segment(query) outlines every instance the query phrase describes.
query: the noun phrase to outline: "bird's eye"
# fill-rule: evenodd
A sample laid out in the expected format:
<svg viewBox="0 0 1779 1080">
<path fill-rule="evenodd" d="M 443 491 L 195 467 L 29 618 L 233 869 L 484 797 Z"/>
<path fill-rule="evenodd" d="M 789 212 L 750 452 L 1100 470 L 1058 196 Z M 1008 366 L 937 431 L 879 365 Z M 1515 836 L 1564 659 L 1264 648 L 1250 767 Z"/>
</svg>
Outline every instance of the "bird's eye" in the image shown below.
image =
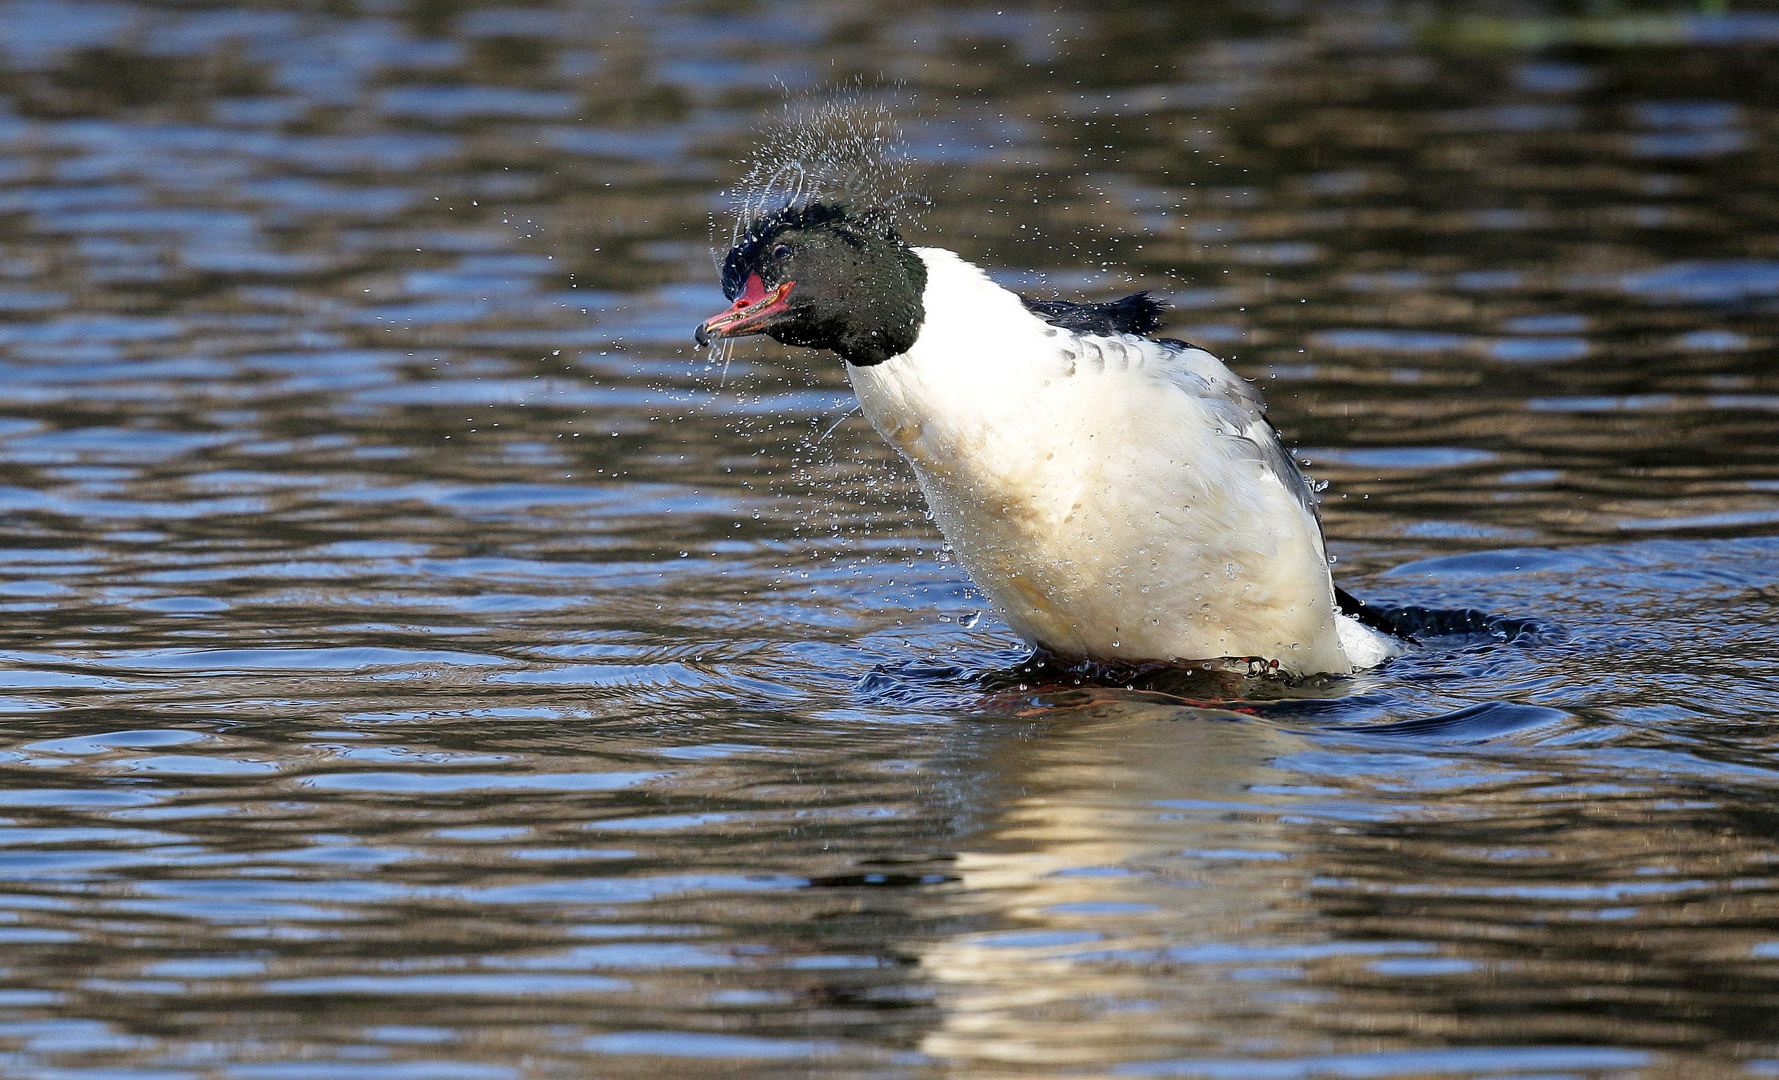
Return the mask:
<svg viewBox="0 0 1779 1080">
<path fill-rule="evenodd" d="M 771 254 L 774 259 L 781 259 L 787 257 L 793 252 L 789 245 L 781 243 L 775 246 L 772 250 Z"/>
</svg>

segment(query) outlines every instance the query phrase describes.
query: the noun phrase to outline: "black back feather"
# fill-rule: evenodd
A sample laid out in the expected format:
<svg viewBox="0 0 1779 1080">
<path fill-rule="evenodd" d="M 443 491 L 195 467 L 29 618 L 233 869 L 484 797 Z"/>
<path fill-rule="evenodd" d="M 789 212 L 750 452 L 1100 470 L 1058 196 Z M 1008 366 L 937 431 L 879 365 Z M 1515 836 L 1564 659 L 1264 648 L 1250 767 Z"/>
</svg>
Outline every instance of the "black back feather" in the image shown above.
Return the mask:
<svg viewBox="0 0 1779 1080">
<path fill-rule="evenodd" d="M 1021 296 L 1022 301 L 1028 310 L 1053 326 L 1074 332 L 1105 335 L 1120 334 L 1149 335 L 1160 329 L 1163 321 L 1161 313 L 1166 303 L 1145 290 L 1114 301 L 1098 303 L 1081 303 L 1063 300 L 1039 300 Z"/>
<path fill-rule="evenodd" d="M 1337 585 L 1334 591 L 1339 611 L 1356 619 L 1362 624 L 1370 628 L 1410 642 L 1419 642 L 1391 613 L 1357 598 Z"/>
</svg>

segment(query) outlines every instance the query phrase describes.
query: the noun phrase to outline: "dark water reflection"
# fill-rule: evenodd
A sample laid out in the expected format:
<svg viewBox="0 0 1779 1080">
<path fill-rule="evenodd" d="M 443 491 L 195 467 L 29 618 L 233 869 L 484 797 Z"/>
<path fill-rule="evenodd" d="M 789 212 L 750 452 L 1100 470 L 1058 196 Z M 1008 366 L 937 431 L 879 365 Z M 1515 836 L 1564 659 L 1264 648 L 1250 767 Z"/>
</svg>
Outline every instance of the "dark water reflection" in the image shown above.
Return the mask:
<svg viewBox="0 0 1779 1080">
<path fill-rule="evenodd" d="M 1593 5 L 1517 9 L 1213 3 L 1020 6 L 740 4 L 203 6 L 12 0 L 0 4 L 0 834 L 0 1075 L 57 1080 L 492 1080 L 587 1076 L 1712 1078 L 1779 1075 L 1779 749 L 1768 720 L 1779 677 L 1779 380 L 1771 365 L 1779 276 L 1773 93 L 1779 12 Z M 1041 681 L 938 546 L 905 473 L 856 417 L 833 364 L 760 345 L 720 374 L 687 340 L 715 305 L 707 217 L 783 87 L 902 79 L 910 144 L 935 200 L 922 233 L 1042 293 L 1153 287 L 1175 301 L 1173 331 L 1232 356 L 1330 487 L 1325 518 L 1348 587 L 1384 602 L 1538 617 L 1540 633 L 1445 638 L 1380 672 L 1302 687 L 1156 679 L 1126 689 Z"/>
</svg>

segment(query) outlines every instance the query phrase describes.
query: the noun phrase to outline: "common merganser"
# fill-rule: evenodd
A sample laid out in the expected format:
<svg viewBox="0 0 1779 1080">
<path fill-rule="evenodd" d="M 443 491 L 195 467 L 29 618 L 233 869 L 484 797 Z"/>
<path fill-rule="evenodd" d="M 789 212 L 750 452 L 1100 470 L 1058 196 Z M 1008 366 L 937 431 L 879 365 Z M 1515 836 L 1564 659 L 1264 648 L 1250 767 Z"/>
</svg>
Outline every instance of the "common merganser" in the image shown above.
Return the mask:
<svg viewBox="0 0 1779 1080">
<path fill-rule="evenodd" d="M 1261 395 L 1210 353 L 1181 341 L 1154 338 L 1161 304 L 1142 293 L 1106 305 L 1029 300 L 992 282 L 985 272 L 946 249 L 909 246 L 883 216 L 816 201 L 756 217 L 723 261 L 721 288 L 734 305 L 696 328 L 697 343 L 755 334 L 838 353 L 869 423 L 912 465 L 933 517 L 973 581 L 1021 638 L 1062 660 L 1127 664 L 1256 659 L 1287 674 L 1348 673 L 1400 654 L 1404 642 L 1333 584 L 1312 489 L 1266 419 Z"/>
</svg>

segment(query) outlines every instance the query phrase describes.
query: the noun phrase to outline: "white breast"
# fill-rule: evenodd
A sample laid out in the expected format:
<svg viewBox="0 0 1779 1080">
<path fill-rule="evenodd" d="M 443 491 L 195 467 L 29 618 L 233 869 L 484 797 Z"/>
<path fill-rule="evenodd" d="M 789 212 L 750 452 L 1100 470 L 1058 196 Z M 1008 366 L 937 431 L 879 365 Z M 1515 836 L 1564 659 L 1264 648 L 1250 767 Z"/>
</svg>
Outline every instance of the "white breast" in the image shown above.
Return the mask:
<svg viewBox="0 0 1779 1080">
<path fill-rule="evenodd" d="M 972 578 L 1020 635 L 1062 657 L 1130 661 L 1266 657 L 1293 673 L 1344 672 L 1389 656 L 1388 640 L 1337 613 L 1318 522 L 1301 477 L 1261 415 L 1259 397 L 1210 354 L 1135 337 L 1077 334 L 1047 325 L 973 266 L 946 250 L 916 249 L 928 269 L 923 329 L 911 350 L 876 366 L 847 369 L 865 413 L 876 429 L 912 463 L 936 521 Z"/>
</svg>

